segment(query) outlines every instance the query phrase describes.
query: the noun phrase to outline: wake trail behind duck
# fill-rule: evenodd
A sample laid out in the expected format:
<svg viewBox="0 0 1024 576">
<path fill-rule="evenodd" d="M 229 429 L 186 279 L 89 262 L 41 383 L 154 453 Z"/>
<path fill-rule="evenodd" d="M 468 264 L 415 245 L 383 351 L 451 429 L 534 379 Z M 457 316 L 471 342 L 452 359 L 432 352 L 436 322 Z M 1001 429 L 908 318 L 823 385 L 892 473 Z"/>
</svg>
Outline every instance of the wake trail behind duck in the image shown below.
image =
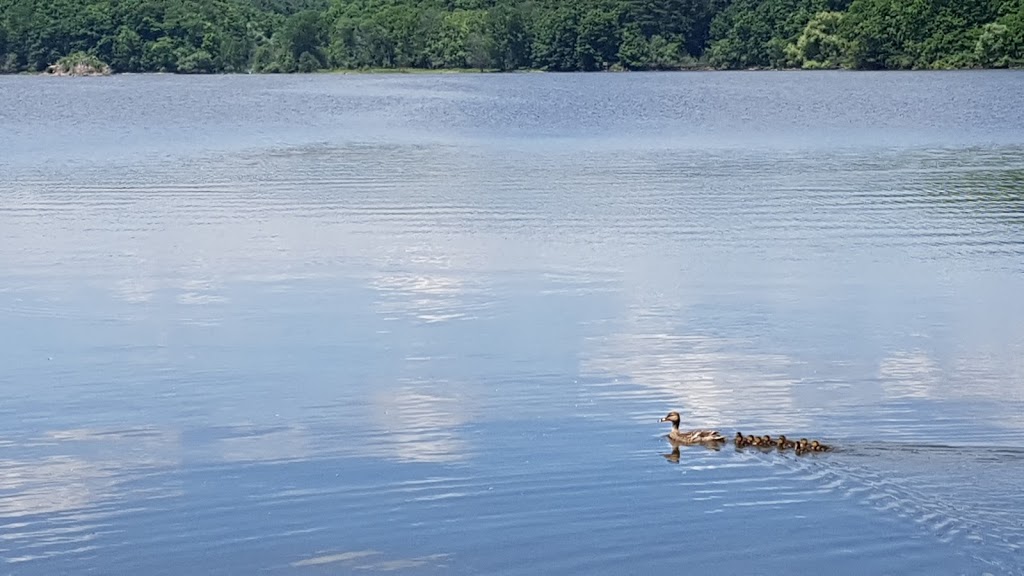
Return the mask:
<svg viewBox="0 0 1024 576">
<path fill-rule="evenodd" d="M 1007 510 L 1021 510 L 1021 502 L 1010 504 L 1011 500 L 1024 500 L 1017 485 L 1009 478 L 1021 478 L 1024 474 L 977 474 L 995 462 L 1024 471 L 1024 450 L 1013 448 L 996 449 L 946 446 L 909 446 L 893 444 L 864 448 L 845 449 L 826 456 L 817 455 L 787 459 L 788 465 L 805 474 L 807 480 L 818 484 L 821 490 L 838 493 L 865 506 L 912 521 L 941 542 L 955 546 L 975 560 L 1003 573 L 1023 574 L 1024 523 Z"/>
</svg>

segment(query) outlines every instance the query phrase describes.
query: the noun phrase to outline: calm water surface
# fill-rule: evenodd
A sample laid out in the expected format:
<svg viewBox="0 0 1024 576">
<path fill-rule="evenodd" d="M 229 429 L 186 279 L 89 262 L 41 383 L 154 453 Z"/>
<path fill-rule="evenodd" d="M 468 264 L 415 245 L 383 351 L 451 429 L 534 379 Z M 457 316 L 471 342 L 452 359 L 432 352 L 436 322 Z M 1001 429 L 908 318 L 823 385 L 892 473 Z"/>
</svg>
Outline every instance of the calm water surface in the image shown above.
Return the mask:
<svg viewBox="0 0 1024 576">
<path fill-rule="evenodd" d="M 570 75 L 0 78 L 0 574 L 330 574 L 388 572 L 419 574 L 1019 574 L 1024 573 L 1024 139 L 1024 73 L 797 73 Z M 753 450 L 686 448 L 673 455 L 657 418 L 678 408 L 688 425 L 826 439 L 837 452 L 807 457 Z"/>
</svg>

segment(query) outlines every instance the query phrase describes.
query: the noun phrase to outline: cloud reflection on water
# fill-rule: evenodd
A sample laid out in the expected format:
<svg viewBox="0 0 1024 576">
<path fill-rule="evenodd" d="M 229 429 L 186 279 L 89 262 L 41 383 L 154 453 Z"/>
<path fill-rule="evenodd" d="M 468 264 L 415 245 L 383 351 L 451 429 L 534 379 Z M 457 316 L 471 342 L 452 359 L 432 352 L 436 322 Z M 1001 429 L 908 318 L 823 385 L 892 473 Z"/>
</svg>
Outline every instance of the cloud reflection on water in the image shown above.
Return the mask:
<svg viewBox="0 0 1024 576">
<path fill-rule="evenodd" d="M 796 362 L 783 355 L 738 352 L 736 343 L 725 339 L 691 335 L 687 336 L 659 333 L 620 333 L 602 343 L 591 357 L 585 358 L 581 369 L 586 373 L 625 377 L 642 388 L 644 396 L 662 401 L 666 407 L 681 408 L 687 416 L 687 421 L 699 420 L 702 425 L 712 426 L 731 425 L 739 420 L 754 418 L 758 425 L 783 426 L 799 426 L 808 423 L 798 410 L 795 387 L 798 381 L 786 373 Z M 774 410 L 762 410 L 769 404 Z"/>
<path fill-rule="evenodd" d="M 463 300 L 462 296 L 466 289 L 464 280 L 451 276 L 408 274 L 397 274 L 379 277 L 373 281 L 373 286 L 380 294 L 378 305 L 382 314 L 388 319 L 393 319 L 402 314 L 408 314 L 421 321 L 430 323 L 472 318 L 472 311 Z"/>
<path fill-rule="evenodd" d="M 864 397 L 865 402 L 898 402 L 915 399 L 959 405 L 962 417 L 967 418 L 967 409 L 972 408 L 986 411 L 986 425 L 994 424 L 1016 431 L 1004 440 L 1024 434 L 1024 358 L 1021 354 L 1024 344 L 1013 339 L 995 339 L 973 333 L 964 325 L 965 330 L 959 331 L 952 350 L 941 351 L 918 346 L 890 352 L 879 361 L 878 376 L 882 394 L 879 398 Z"/>
<path fill-rule="evenodd" d="M 141 506 L 145 500 L 170 498 L 183 495 L 179 488 L 164 486 L 144 488 L 127 488 L 131 481 L 155 470 L 164 470 L 181 465 L 180 435 L 150 427 L 129 429 L 104 429 L 84 428 L 53 430 L 27 441 L 12 442 L 10 447 L 21 452 L 27 450 L 40 455 L 29 458 L 0 460 L 0 520 L 4 528 L 2 557 L 9 563 L 18 563 L 64 555 L 84 553 L 97 547 L 93 544 L 111 525 L 110 518 Z"/>
<path fill-rule="evenodd" d="M 925 352 L 921 350 L 895 353 L 882 360 L 879 369 L 879 375 L 886 398 L 927 398 L 936 396 L 936 387 L 940 381 L 940 369 L 934 360 Z"/>
<path fill-rule="evenodd" d="M 380 572 L 390 572 L 400 570 L 407 570 L 426 566 L 439 567 L 446 567 L 445 561 L 450 558 L 450 554 L 441 553 L 409 558 L 397 558 L 383 559 L 384 553 L 377 550 L 362 550 L 358 551 L 335 553 L 327 553 L 291 563 L 291 566 L 298 568 L 339 564 L 344 565 L 347 570 L 360 570 Z"/>
<path fill-rule="evenodd" d="M 219 439 L 212 450 L 225 462 L 270 462 L 308 459 L 317 454 L 307 430 L 299 426 L 284 426 L 269 430 L 252 429 L 246 426 L 235 426 L 233 435 Z"/>
<path fill-rule="evenodd" d="M 375 396 L 375 424 L 380 433 L 367 448 L 374 456 L 410 462 L 455 462 L 465 460 L 472 455 L 470 443 L 458 432 L 458 427 L 469 422 L 473 416 L 473 407 L 466 404 L 466 399 L 453 394 L 445 395 L 432 391 L 426 386 L 406 385 L 400 389 Z M 450 385 L 445 389 L 458 389 Z"/>
<path fill-rule="evenodd" d="M 154 427 L 119 429 L 80 428 L 49 431 L 38 437 L 23 441 L 9 440 L 8 447 L 42 454 L 34 458 L 0 460 L 0 490 L 5 494 L 0 500 L 0 516 L 9 518 L 41 514 L 54 514 L 92 507 L 104 502 L 125 498 L 124 484 L 140 476 L 155 471 L 166 471 L 200 463 L 246 463 L 309 459 L 315 454 L 308 431 L 299 426 L 283 426 L 271 428 L 237 425 L 204 431 L 198 435 L 193 431 L 187 436 L 179 431 Z M 181 495 L 176 491 L 162 496 Z"/>
<path fill-rule="evenodd" d="M 113 467 L 77 457 L 63 456 L 53 456 L 31 461 L 0 460 L 0 489 L 3 493 L 0 503 L 0 517 L 9 518 L 38 515 L 47 515 L 87 507 L 100 500 L 112 497 L 115 493 L 119 478 Z"/>
</svg>

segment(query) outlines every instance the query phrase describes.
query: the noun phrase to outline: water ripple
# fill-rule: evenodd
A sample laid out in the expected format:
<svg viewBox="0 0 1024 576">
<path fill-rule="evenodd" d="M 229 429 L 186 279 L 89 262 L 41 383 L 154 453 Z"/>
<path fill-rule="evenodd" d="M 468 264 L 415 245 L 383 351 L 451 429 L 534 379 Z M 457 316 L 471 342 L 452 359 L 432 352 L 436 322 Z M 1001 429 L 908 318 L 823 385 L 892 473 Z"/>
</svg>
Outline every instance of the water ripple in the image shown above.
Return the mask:
<svg viewBox="0 0 1024 576">
<path fill-rule="evenodd" d="M 57 86 L 39 78 L 16 78 L 0 89 L 34 95 L 10 100 L 30 109 L 0 118 L 10 142 L 0 164 L 0 310 L 7 336 L 0 348 L 0 556 L 12 571 L 45 574 L 88 571 L 162 574 L 186 564 L 200 573 L 358 571 L 489 573 L 654 573 L 673 563 L 696 573 L 1019 573 L 1024 534 L 1020 489 L 1024 440 L 1024 266 L 1024 152 L 1014 111 L 1020 75 L 856 75 L 877 88 L 869 92 L 849 75 L 526 75 L 454 77 L 112 78 Z M 669 449 L 659 417 L 679 409 L 688 425 L 825 439 L 836 452 L 806 457 L 755 450 Z M 972 95 L 967 112 L 948 109 L 947 94 Z M 99 111 L 72 123 L 63 121 L 87 103 Z"/>
</svg>

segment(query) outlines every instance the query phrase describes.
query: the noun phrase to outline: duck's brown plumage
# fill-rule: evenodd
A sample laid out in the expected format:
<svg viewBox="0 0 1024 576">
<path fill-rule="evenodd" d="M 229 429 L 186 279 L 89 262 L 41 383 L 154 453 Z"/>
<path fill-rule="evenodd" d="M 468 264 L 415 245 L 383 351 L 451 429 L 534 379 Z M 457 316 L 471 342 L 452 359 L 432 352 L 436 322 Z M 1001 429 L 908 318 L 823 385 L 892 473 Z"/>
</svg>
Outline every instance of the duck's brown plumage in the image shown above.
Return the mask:
<svg viewBox="0 0 1024 576">
<path fill-rule="evenodd" d="M 692 444 L 714 442 L 723 442 L 727 440 L 721 433 L 715 430 L 700 429 L 685 431 L 680 431 L 679 426 L 681 420 L 680 415 L 674 411 L 665 416 L 660 422 L 668 422 L 672 423 L 672 429 L 667 436 L 672 440 L 684 444 Z"/>
</svg>

